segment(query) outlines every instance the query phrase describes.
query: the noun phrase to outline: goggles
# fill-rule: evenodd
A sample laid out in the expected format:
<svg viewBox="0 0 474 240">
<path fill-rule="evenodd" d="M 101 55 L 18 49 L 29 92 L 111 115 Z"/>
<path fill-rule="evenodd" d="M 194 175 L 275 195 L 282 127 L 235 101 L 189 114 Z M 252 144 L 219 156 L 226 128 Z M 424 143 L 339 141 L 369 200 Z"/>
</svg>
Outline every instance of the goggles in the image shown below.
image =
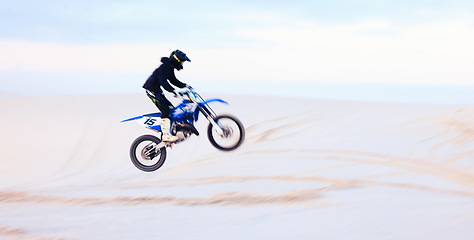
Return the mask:
<svg viewBox="0 0 474 240">
<path fill-rule="evenodd" d="M 181 61 L 176 55 L 177 54 L 173 54 L 173 56 L 178 62 L 178 64 L 179 62 L 182 66 L 185 61 Z"/>
</svg>

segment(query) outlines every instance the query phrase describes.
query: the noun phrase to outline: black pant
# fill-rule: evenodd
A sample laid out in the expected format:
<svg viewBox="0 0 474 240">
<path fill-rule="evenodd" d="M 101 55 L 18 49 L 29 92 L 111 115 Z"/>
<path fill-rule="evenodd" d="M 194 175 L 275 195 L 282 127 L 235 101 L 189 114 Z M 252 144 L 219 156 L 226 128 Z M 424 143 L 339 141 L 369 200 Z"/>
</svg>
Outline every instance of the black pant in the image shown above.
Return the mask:
<svg viewBox="0 0 474 240">
<path fill-rule="evenodd" d="M 152 100 L 155 105 L 160 111 L 162 115 L 162 118 L 170 118 L 170 110 L 174 108 L 174 107 L 171 102 L 167 99 L 166 98 L 163 93 L 156 94 L 152 92 L 147 90 L 146 93 L 148 97 Z"/>
</svg>

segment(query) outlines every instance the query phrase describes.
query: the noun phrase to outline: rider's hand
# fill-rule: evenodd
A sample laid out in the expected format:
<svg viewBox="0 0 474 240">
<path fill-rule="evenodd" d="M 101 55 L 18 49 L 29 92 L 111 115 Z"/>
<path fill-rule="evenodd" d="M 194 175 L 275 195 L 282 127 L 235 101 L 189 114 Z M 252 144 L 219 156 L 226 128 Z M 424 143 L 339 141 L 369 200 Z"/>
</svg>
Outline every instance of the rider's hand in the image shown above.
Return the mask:
<svg viewBox="0 0 474 240">
<path fill-rule="evenodd" d="M 176 99 L 177 97 L 178 99 L 179 94 L 180 96 L 179 92 L 178 92 L 175 90 L 174 89 L 172 93 Z"/>
</svg>

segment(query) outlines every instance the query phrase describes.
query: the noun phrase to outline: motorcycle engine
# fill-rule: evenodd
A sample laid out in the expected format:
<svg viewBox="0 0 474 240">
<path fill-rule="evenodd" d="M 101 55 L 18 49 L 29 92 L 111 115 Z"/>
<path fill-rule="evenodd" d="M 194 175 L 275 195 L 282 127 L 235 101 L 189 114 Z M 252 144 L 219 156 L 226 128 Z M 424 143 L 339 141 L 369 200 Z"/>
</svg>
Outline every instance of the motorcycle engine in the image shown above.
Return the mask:
<svg viewBox="0 0 474 240">
<path fill-rule="evenodd" d="M 179 139 L 176 141 L 179 142 L 186 140 L 191 134 L 191 132 L 187 131 L 179 131 L 175 134 Z"/>
</svg>

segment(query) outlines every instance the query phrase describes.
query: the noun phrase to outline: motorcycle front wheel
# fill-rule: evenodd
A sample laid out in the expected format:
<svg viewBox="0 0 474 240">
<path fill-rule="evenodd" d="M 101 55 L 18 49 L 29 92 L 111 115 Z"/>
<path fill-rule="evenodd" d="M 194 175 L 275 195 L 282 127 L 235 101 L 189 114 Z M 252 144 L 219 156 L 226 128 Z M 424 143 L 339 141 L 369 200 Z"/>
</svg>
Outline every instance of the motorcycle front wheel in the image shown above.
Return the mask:
<svg viewBox="0 0 474 240">
<path fill-rule="evenodd" d="M 216 129 L 213 124 L 209 124 L 208 131 L 208 136 L 209 140 L 213 146 L 220 150 L 225 151 L 231 151 L 237 149 L 243 142 L 245 135 L 245 130 L 242 123 L 234 116 L 226 115 L 220 115 L 214 118 L 215 123 L 216 122 L 220 129 Z"/>
<path fill-rule="evenodd" d="M 146 172 L 151 172 L 156 170 L 160 168 L 164 164 L 166 157 L 166 148 L 164 147 L 157 150 L 156 147 L 161 141 L 160 139 L 152 135 L 144 135 L 137 138 L 132 144 L 130 148 L 130 157 L 133 164 L 139 169 Z"/>
</svg>

